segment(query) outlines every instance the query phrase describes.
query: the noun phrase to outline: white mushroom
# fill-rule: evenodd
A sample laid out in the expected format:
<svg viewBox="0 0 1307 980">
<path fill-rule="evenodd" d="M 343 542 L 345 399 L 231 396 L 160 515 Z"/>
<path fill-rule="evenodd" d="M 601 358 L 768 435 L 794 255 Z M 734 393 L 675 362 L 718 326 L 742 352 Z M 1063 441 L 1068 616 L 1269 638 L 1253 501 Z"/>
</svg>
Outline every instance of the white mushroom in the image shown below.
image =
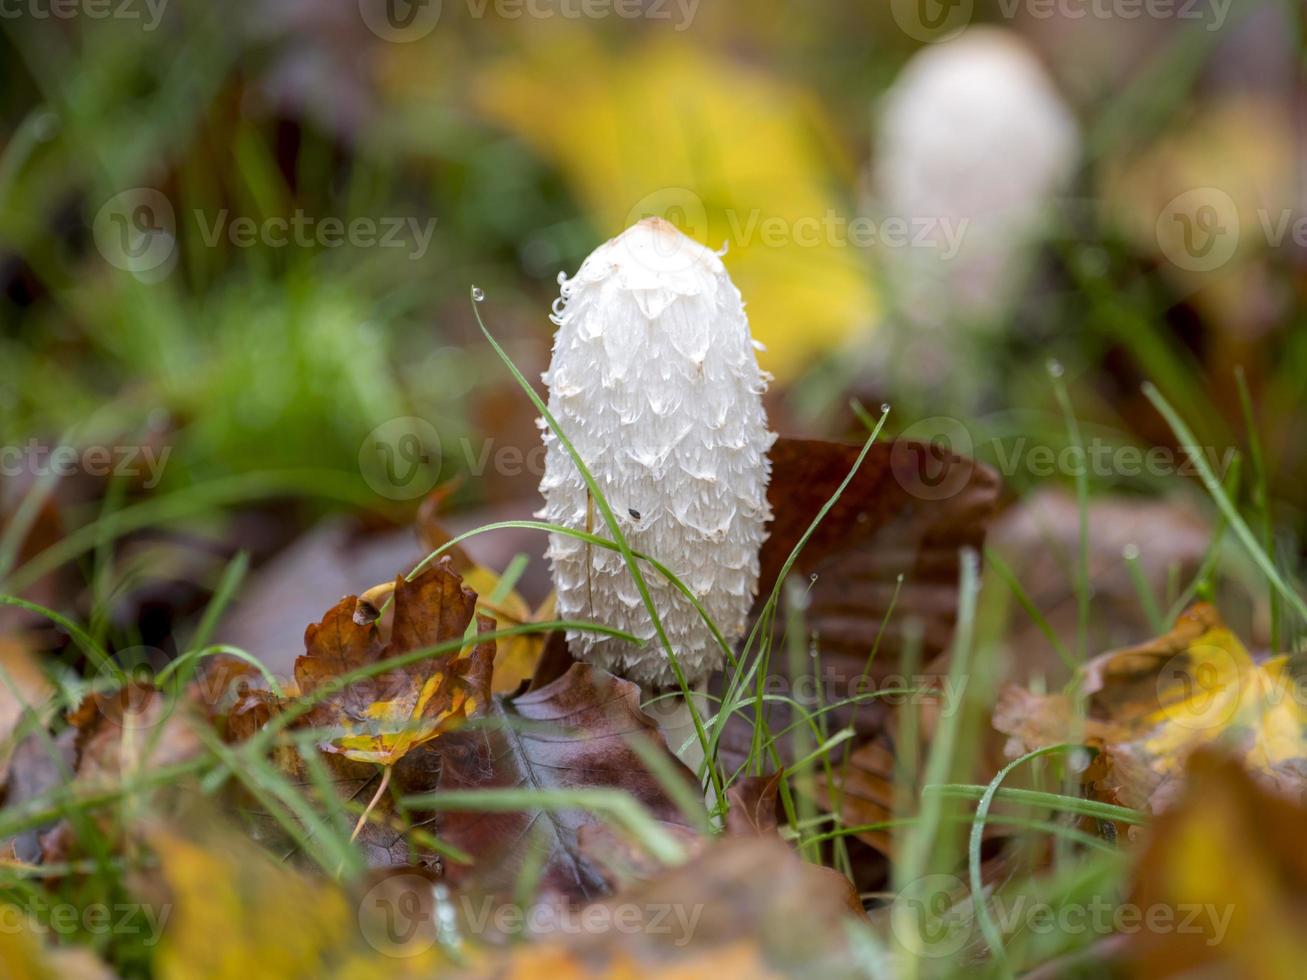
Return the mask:
<svg viewBox="0 0 1307 980">
<path fill-rule="evenodd" d="M 550 368 L 543 377 L 549 388 L 549 409 L 591 471 L 633 550 L 657 559 L 682 578 L 729 641 L 741 635 L 757 588 L 760 549 L 768 519 L 769 448 L 776 437 L 768 430 L 761 398 L 769 378 L 758 366 L 743 303 L 718 254 L 687 237 L 666 221 L 651 217 L 594 250 L 571 280 L 560 276 L 561 294 L 553 318 L 558 327 Z M 569 633 L 570 648 L 582 659 L 651 688 L 673 685 L 676 678 L 635 582 L 620 553 L 554 533 L 548 550 L 561 618 L 598 621 L 641 637 L 641 645 L 590 633 Z M 722 665 L 723 650 L 690 602 L 659 574 L 646 570 L 645 578 L 661 623 L 689 683 L 696 684 Z M 542 420 L 546 450 L 542 517 L 550 522 L 607 536 L 607 530 L 574 462 Z"/>
</svg>

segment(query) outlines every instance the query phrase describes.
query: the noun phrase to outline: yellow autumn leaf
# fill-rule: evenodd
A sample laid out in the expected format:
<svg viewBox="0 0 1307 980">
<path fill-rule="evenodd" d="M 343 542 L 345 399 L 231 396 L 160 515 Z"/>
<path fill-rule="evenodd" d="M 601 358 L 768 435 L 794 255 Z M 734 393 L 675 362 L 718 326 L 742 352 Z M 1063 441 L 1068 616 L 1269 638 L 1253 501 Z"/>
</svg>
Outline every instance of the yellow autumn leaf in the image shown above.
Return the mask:
<svg viewBox="0 0 1307 980">
<path fill-rule="evenodd" d="M 254 848 L 232 840 L 230 853 L 220 852 L 171 834 L 159 833 L 151 840 L 175 904 L 154 964 L 162 980 L 240 980 L 256 976 L 310 976 L 326 962 L 349 927 L 349 909 L 340 891 L 278 866 Z"/>
<path fill-rule="evenodd" d="M 11 976 L 19 980 L 54 980 L 55 975 L 52 969 L 42 959 L 40 945 L 32 931 L 20 926 L 0 931 L 0 963 L 4 966 L 6 976 Z M 3 911 L 7 917 L 15 916 L 16 910 L 8 905 Z"/>
<path fill-rule="evenodd" d="M 476 597 L 445 558 L 411 579 L 396 579 L 393 595 L 394 609 L 389 641 L 384 643 L 371 602 L 347 596 L 306 632 L 306 654 L 296 661 L 295 676 L 301 690 L 310 695 L 327 688 L 305 716 L 306 723 L 325 732 L 318 748 L 361 762 L 390 767 L 413 748 L 459 725 L 489 701 L 495 642 L 479 638 L 494 628 L 490 618 L 476 616 Z M 455 641 L 465 644 L 456 654 L 428 657 L 341 687 L 337 679 L 355 669 L 409 652 Z M 367 594 L 380 595 L 378 586 Z"/>
<path fill-rule="evenodd" d="M 170 915 L 153 966 L 159 980 L 248 980 L 255 977 L 320 977 L 326 980 L 397 980 L 401 978 L 434 976 L 445 963 L 424 918 L 421 929 L 405 929 L 406 942 L 401 950 L 393 944 L 395 931 L 384 917 L 399 907 L 378 907 L 371 891 L 356 903 L 334 882 L 308 876 L 273 861 L 267 854 L 236 836 L 195 841 L 161 830 L 150 837 L 171 895 Z"/>
<path fill-rule="evenodd" d="M 483 109 L 562 170 L 604 236 L 612 236 L 646 216 L 660 215 L 711 248 L 727 245 L 726 265 L 747 303 L 753 336 L 767 347 L 758 360 L 782 382 L 796 375 L 818 355 L 844 344 L 872 325 L 877 308 L 864 250 L 852 246 L 842 232 L 851 216 L 831 192 L 832 172 L 841 168 L 819 108 L 799 91 L 715 51 L 672 40 L 654 39 L 628 50 L 608 50 L 592 37 L 576 34 L 529 45 L 523 55 L 491 67 L 476 81 L 475 95 Z"/>
<path fill-rule="evenodd" d="M 552 592 L 539 609 L 533 612 L 523 597 L 513 589 L 502 590 L 500 575 L 482 566 L 475 566 L 464 573 L 464 581 L 478 596 L 477 610 L 479 614 L 493 617 L 499 630 L 553 618 L 555 597 Z M 522 682 L 532 677 L 543 652 L 547 637 L 546 632 L 523 634 L 498 640 L 492 677 L 492 694 L 511 694 L 517 691 Z"/>
<path fill-rule="evenodd" d="M 1186 770 L 1185 790 L 1172 808 L 1152 826 L 1133 876 L 1133 908 L 1184 910 L 1186 928 L 1139 929 L 1126 937 L 1125 957 L 1133 977 L 1296 977 L 1307 954 L 1304 908 L 1301 898 L 1307 882 L 1307 858 L 1299 841 L 1307 813 L 1300 804 L 1267 792 L 1234 761 L 1216 752 L 1195 752 Z"/>
<path fill-rule="evenodd" d="M 334 749 L 351 759 L 386 766 L 392 765 L 413 748 L 433 739 L 459 725 L 474 713 L 481 705 L 464 684 L 455 681 L 450 687 L 447 705 L 436 705 L 444 690 L 448 674 L 434 674 L 426 679 L 416 696 L 375 702 L 364 710 L 365 719 L 376 724 L 363 731 L 355 730 L 328 740 Z"/>
<path fill-rule="evenodd" d="M 1099 797 L 1131 806 L 1161 809 L 1174 797 L 1188 756 L 1201 747 L 1220 744 L 1263 781 L 1300 793 L 1307 785 L 1307 682 L 1297 676 L 1297 663 L 1284 655 L 1257 663 L 1211 605 L 1199 603 L 1184 613 L 1170 633 L 1138 646 L 1105 654 L 1086 665 L 1083 689 L 1089 700 L 1083 726 L 1077 730 L 1069 694 L 1040 696 L 1019 688 L 1006 690 L 994 712 L 995 727 L 1015 738 L 1009 752 L 1023 751 L 1063 741 L 1081 739 L 1101 750 L 1088 776 Z"/>
<path fill-rule="evenodd" d="M 17 907 L 6 904 L 0 908 L 3 924 L 0 928 L 0 974 L 8 980 L 113 980 L 114 974 L 89 949 L 51 949 L 43 944 L 37 931 Z"/>
<path fill-rule="evenodd" d="M 1228 629 L 1221 628 L 1206 634 L 1190 648 L 1194 671 L 1174 678 L 1167 690 L 1177 698 L 1147 716 L 1155 727 L 1141 740 L 1145 751 L 1157 758 L 1160 771 L 1178 771 L 1188 753 L 1199 746 L 1223 739 L 1231 732 L 1240 732 L 1243 760 L 1251 769 L 1268 771 L 1284 763 L 1307 758 L 1307 719 L 1288 657 L 1280 656 L 1256 665 L 1240 642 Z"/>
<path fill-rule="evenodd" d="M 510 959 L 505 969 L 499 974 L 507 980 L 663 980 L 716 980 L 721 977 L 747 977 L 760 980 L 782 976 L 764 964 L 757 944 L 743 939 L 720 949 L 693 952 L 676 962 L 644 963 L 627 951 L 618 950 L 611 961 L 598 966 L 588 963 L 564 947 L 546 944 L 521 947 Z"/>
</svg>

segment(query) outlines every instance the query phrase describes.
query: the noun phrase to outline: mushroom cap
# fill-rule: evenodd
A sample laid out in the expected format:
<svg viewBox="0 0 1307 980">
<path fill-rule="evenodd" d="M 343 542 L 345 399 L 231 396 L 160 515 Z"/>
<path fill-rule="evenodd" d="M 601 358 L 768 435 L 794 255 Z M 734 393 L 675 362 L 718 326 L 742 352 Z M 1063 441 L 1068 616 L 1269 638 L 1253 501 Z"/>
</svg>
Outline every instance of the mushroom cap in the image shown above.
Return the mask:
<svg viewBox="0 0 1307 980">
<path fill-rule="evenodd" d="M 593 251 L 572 279 L 563 278 L 554 320 L 558 326 L 550 368 L 545 374 L 551 410 L 591 471 L 633 548 L 659 559 L 694 592 L 727 638 L 742 632 L 758 583 L 758 555 L 770 514 L 766 494 L 770 472 L 767 452 L 775 436 L 768 431 L 761 398 L 769 377 L 759 370 L 742 300 L 717 253 L 689 238 L 663 219 L 645 219 Z M 568 633 L 573 651 L 587 661 L 647 685 L 671 684 L 675 677 L 622 555 L 563 535 L 552 535 L 548 552 L 562 617 L 612 625 L 642 638 L 639 645 L 580 631 Z M 700 616 L 674 586 L 646 568 L 646 582 L 679 662 L 692 683 L 720 665 L 724 654 Z M 551 431 L 545 430 L 544 519 L 602 535 L 607 532 L 576 467 Z"/>
</svg>

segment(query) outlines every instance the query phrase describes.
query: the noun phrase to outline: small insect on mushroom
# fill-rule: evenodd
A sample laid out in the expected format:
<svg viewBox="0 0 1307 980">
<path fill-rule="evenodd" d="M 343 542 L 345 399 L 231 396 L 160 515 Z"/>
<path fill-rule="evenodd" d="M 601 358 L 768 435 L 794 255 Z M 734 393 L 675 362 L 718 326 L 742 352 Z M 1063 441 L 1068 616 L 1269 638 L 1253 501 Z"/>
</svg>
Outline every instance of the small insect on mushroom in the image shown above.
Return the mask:
<svg viewBox="0 0 1307 980">
<path fill-rule="evenodd" d="M 690 588 L 728 641 L 741 635 L 757 589 L 760 550 L 771 515 L 766 495 L 771 470 L 767 453 L 776 436 L 768 430 L 762 397 L 770 377 L 759 369 L 740 293 L 729 278 L 720 256 L 659 218 L 645 219 L 593 251 L 572 279 L 560 275 L 561 293 L 552 318 L 558 328 L 548 372 L 549 408 L 593 474 L 600 491 L 630 516 L 629 547 L 661 561 Z M 619 553 L 568 536 L 551 534 L 548 552 L 561 618 L 597 621 L 640 637 L 640 645 L 591 633 L 569 632 L 570 647 L 577 656 L 651 689 L 674 685 L 675 676 L 635 582 Z M 694 606 L 662 576 L 646 571 L 646 581 L 668 639 L 690 685 L 698 684 L 723 663 L 724 652 Z M 603 535 L 605 530 L 577 467 L 542 420 L 546 452 L 541 516 L 552 523 Z"/>
</svg>

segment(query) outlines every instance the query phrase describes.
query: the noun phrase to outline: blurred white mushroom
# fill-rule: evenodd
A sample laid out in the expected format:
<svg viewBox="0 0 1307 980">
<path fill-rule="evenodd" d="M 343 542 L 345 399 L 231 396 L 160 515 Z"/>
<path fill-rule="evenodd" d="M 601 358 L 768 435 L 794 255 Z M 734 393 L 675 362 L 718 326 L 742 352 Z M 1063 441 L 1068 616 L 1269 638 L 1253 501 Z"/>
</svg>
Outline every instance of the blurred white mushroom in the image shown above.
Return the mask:
<svg viewBox="0 0 1307 980">
<path fill-rule="evenodd" d="M 907 65 L 885 97 L 879 122 L 871 208 L 882 219 L 905 219 L 913 233 L 901 246 L 881 248 L 895 321 L 911 329 L 994 322 L 1007 309 L 1021 283 L 1027 253 L 1047 203 L 1074 173 L 1079 143 L 1075 121 L 1040 64 L 1017 34 L 996 29 L 973 28 L 951 41 L 923 49 Z"/>
<path fill-rule="evenodd" d="M 643 220 L 592 252 L 572 279 L 560 277 L 561 293 L 553 318 L 558 327 L 551 364 L 543 379 L 549 387 L 549 408 L 593 474 L 632 548 L 658 559 L 681 577 L 729 640 L 741 634 L 757 588 L 760 549 L 768 519 L 769 448 L 775 437 L 768 429 L 761 399 L 769 378 L 758 367 L 742 300 L 718 255 L 659 218 Z M 591 620 L 629 631 L 644 640 L 639 646 L 588 633 L 568 634 L 572 651 L 583 659 L 648 687 L 671 686 L 676 679 L 633 579 L 620 554 L 564 535 L 552 535 L 548 549 L 561 618 Z M 689 682 L 696 685 L 721 664 L 724 652 L 690 602 L 661 576 L 647 569 L 645 576 L 664 629 Z M 550 522 L 607 536 L 606 528 L 575 465 L 552 431 L 545 430 L 544 517 Z"/>
</svg>

